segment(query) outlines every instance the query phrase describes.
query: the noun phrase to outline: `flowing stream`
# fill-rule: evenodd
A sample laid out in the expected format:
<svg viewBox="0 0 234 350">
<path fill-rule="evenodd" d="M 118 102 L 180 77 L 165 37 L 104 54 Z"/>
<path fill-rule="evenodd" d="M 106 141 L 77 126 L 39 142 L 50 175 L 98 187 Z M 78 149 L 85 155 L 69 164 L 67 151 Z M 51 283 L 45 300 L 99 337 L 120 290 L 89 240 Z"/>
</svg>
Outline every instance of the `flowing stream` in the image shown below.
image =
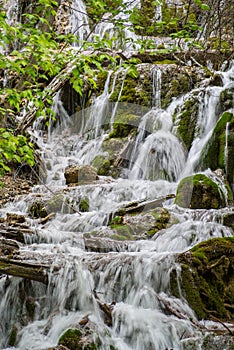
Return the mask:
<svg viewBox="0 0 234 350">
<path fill-rule="evenodd" d="M 177 223 L 148 240 L 128 241 L 118 249 L 105 253 L 91 252 L 85 248 L 83 236 L 86 232 L 106 230 L 110 214 L 127 202 L 154 199 L 175 192 L 177 183 L 184 169 L 191 168 L 193 161 L 190 157 L 200 151 L 218 119 L 216 113 L 206 113 L 207 119 L 198 118 L 198 123 L 204 123 L 200 133 L 187 157 L 180 142 L 173 133 L 172 113 L 181 102 L 181 98 L 175 101 L 164 111 L 155 107 L 142 116 L 138 129 L 138 135 L 130 157 L 134 165 L 121 177 L 114 179 L 110 177 L 100 176 L 98 181 L 83 186 L 65 187 L 64 169 L 71 164 L 90 164 L 96 155 L 104 154 L 101 146 L 108 133 L 106 118 L 110 121 L 113 110 L 109 111 L 108 99 L 110 88 L 110 72 L 102 95 L 94 101 L 92 106 L 78 115 L 69 117 L 63 109 L 58 94 L 53 107 L 63 115 L 63 122 L 51 131 L 46 139 L 38 126 L 35 131 L 47 169 L 46 184 L 37 185 L 29 195 L 17 199 L 0 210 L 2 218 L 8 212 L 22 213 L 27 216 L 28 208 L 35 198 L 52 198 L 56 201 L 70 202 L 77 211 L 58 209 L 55 218 L 43 225 L 37 220 L 26 218 L 36 234 L 26 237 L 28 244 L 20 247 L 21 253 L 30 254 L 32 261 L 44 261 L 50 265 L 49 285 L 45 286 L 38 282 L 25 282 L 21 278 L 0 276 L 0 311 L 1 315 L 0 342 L 0 349 L 8 349 L 9 332 L 13 329 L 18 329 L 15 349 L 47 349 L 56 345 L 62 333 L 68 328 L 74 327 L 85 318 L 89 319 L 94 339 L 98 343 L 101 350 L 113 349 L 120 350 L 147 350 L 186 349 L 187 340 L 194 339 L 194 349 L 200 350 L 203 336 L 195 315 L 181 295 L 181 299 L 173 297 L 170 293 L 170 271 L 176 269 L 179 279 L 180 267 L 175 261 L 176 253 L 185 251 L 200 242 L 215 237 L 232 236 L 232 231 L 221 224 L 221 212 L 229 209 L 207 211 L 183 209 L 175 206 L 171 201 L 165 201 L 164 205 L 177 219 Z M 210 89 L 202 93 L 200 112 L 209 110 L 208 106 L 212 104 L 214 112 L 217 102 L 212 101 L 221 88 L 217 87 L 212 90 L 215 94 L 209 94 Z M 97 300 L 113 306 L 112 325 L 106 324 Z M 89 212 L 79 213 L 79 198 L 88 198 L 90 203 Z M 165 311 L 165 302 L 185 317 L 181 319 Z M 34 313 L 29 322 L 26 316 L 27 306 L 31 299 L 34 303 Z M 222 73 L 225 85 L 232 83 L 233 65 L 227 73 Z M 79 119 L 84 117 L 83 124 Z M 22 302 L 26 298 L 28 303 Z"/>
<path fill-rule="evenodd" d="M 70 117 L 65 111 L 58 94 L 54 100 L 54 111 L 63 120 L 45 135 L 40 128 L 41 123 L 37 122 L 34 133 L 46 166 L 47 176 L 45 182 L 34 187 L 31 193 L 17 199 L 0 209 L 0 218 L 11 212 L 24 215 L 34 232 L 34 236 L 25 234 L 27 245 L 20 245 L 20 253 L 31 257 L 32 262 L 42 262 L 50 266 L 48 286 L 38 282 L 0 275 L 0 349 L 41 350 L 57 346 L 61 334 L 68 328 L 74 328 L 87 318 L 91 332 L 99 350 L 187 350 L 186 345 L 190 340 L 194 340 L 193 349 L 202 350 L 202 341 L 205 332 L 201 328 L 206 322 L 198 322 L 195 315 L 182 296 L 177 299 L 170 294 L 170 272 L 176 268 L 179 285 L 180 267 L 176 262 L 176 255 L 209 238 L 233 236 L 233 231 L 222 225 L 221 214 L 229 209 L 203 211 L 178 208 L 170 199 L 162 204 L 176 219 L 176 224 L 147 240 L 127 241 L 112 249 L 108 252 L 93 252 L 85 247 L 84 235 L 90 232 L 108 232 L 108 223 L 112 214 L 126 203 L 137 201 L 151 200 L 175 193 L 178 181 L 182 177 L 193 173 L 199 157 L 217 122 L 220 92 L 234 82 L 234 64 L 225 72 L 219 72 L 223 79 L 223 87 L 207 87 L 197 91 L 199 98 L 199 114 L 196 133 L 189 155 L 175 134 L 176 127 L 173 123 L 173 112 L 186 101 L 187 96 L 176 98 L 166 110 L 161 110 L 161 70 L 153 70 L 153 108 L 141 114 L 136 137 L 128 159 L 128 165 L 118 178 L 102 176 L 92 183 L 68 188 L 65 183 L 64 172 L 66 167 L 74 164 L 91 165 L 96 156 L 106 156 L 102 146 L 112 128 L 116 113 L 121 104 L 111 104 L 109 98 L 114 89 L 117 75 L 125 76 L 125 72 L 109 72 L 103 93 L 93 101 L 91 107 Z M 45 224 L 28 216 L 28 209 L 37 197 L 56 203 L 56 216 Z M 84 2 L 76 0 L 72 3 L 78 10 L 71 17 L 72 32 L 78 32 L 78 42 L 73 44 L 80 46 L 89 29 Z M 113 36 L 113 26 L 106 20 L 94 33 L 102 37 L 107 33 Z M 98 302 L 112 306 L 112 324 L 107 323 Z M 131 50 L 135 36 L 129 29 L 128 18 L 124 18 L 125 34 Z M 88 199 L 90 209 L 86 212 L 79 213 L 80 198 Z M 9 337 L 16 331 L 15 347 L 9 347 Z M 169 304 L 175 313 L 169 314 L 164 305 Z M 29 306 L 33 304 L 33 315 L 29 318 Z M 132 1 L 132 6 L 139 6 L 139 1 Z M 156 16 L 161 17 L 159 6 Z M 184 317 L 176 317 L 176 312 Z M 219 327 L 213 323 L 211 327 Z"/>
</svg>

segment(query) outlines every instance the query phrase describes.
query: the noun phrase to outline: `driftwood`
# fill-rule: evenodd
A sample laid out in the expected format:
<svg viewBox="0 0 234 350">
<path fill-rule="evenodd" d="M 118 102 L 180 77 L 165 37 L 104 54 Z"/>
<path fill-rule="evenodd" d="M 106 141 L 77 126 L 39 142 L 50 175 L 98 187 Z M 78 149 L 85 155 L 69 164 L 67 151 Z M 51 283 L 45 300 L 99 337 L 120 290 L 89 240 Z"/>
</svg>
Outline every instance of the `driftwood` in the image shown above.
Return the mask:
<svg viewBox="0 0 234 350">
<path fill-rule="evenodd" d="M 145 211 L 151 210 L 163 206 L 164 201 L 174 198 L 176 196 L 173 194 L 168 194 L 170 195 L 163 196 L 150 201 L 145 200 L 141 201 L 131 202 L 118 209 L 115 213 L 115 216 L 134 213 L 139 213 Z"/>
<path fill-rule="evenodd" d="M 46 265 L 29 263 L 23 261 L 11 259 L 7 257 L 0 257 L 0 273 L 14 276 L 26 278 L 32 280 L 41 282 L 45 284 L 49 283 L 48 282 L 48 277 L 47 273 L 50 267 L 50 266 Z"/>
<path fill-rule="evenodd" d="M 112 326 L 112 312 L 114 307 L 116 303 L 117 302 L 112 302 L 111 304 L 107 304 L 102 302 L 101 301 L 97 294 L 97 292 L 95 289 L 93 292 L 98 305 L 99 305 L 100 310 L 103 312 L 104 316 L 104 321 L 108 326 Z"/>
</svg>

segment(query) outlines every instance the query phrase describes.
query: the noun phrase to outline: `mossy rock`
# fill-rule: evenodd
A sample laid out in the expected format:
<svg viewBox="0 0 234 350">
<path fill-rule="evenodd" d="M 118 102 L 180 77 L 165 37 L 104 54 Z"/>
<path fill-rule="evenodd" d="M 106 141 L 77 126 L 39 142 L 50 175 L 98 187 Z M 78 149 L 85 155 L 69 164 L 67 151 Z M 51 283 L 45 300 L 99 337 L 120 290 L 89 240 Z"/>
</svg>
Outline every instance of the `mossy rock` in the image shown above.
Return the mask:
<svg viewBox="0 0 234 350">
<path fill-rule="evenodd" d="M 108 152 L 109 156 L 108 159 L 111 161 L 115 160 L 116 158 L 123 149 L 125 145 L 126 141 L 126 139 L 120 138 L 109 138 L 109 137 L 105 139 L 102 144 L 102 149 L 104 152 Z"/>
<path fill-rule="evenodd" d="M 221 190 L 215 182 L 210 179 L 210 178 L 203 174 L 197 174 L 185 178 L 181 180 L 177 188 L 176 196 L 175 200 L 175 204 L 185 208 L 198 209 L 216 209 L 224 207 L 226 204 L 224 195 Z"/>
<path fill-rule="evenodd" d="M 51 198 L 49 200 L 45 201 L 45 207 L 48 214 L 54 212 L 56 213 L 57 212 L 69 213 L 70 211 L 70 201 L 69 197 L 68 197 L 62 193 L 57 193 L 59 194 L 56 194 Z"/>
<path fill-rule="evenodd" d="M 117 115 L 114 121 L 113 126 L 113 130 L 109 133 L 109 138 L 124 138 L 134 133 L 136 134 L 139 122 L 140 117 L 138 115 L 130 114 L 124 114 L 120 113 L 122 114 Z"/>
<path fill-rule="evenodd" d="M 84 339 L 81 338 L 84 336 L 82 332 L 78 329 L 67 329 L 60 338 L 58 344 L 61 345 L 65 346 L 71 350 L 96 350 L 98 349 L 95 343 L 92 342 L 92 343 L 85 344 Z"/>
<path fill-rule="evenodd" d="M 234 230 L 234 210 L 233 212 L 227 213 L 226 212 L 223 216 L 223 225 L 230 227 Z"/>
<path fill-rule="evenodd" d="M 176 136 L 180 138 L 183 142 L 187 149 L 188 150 L 190 149 L 195 135 L 195 131 L 197 120 L 198 114 L 199 104 L 197 96 L 193 95 L 186 100 L 182 106 L 176 108 L 173 118 L 176 129 Z"/>
<path fill-rule="evenodd" d="M 220 102 L 221 108 L 223 112 L 233 108 L 234 106 L 234 102 L 233 98 L 234 92 L 234 88 L 232 87 L 233 88 L 228 88 L 222 91 L 220 95 Z"/>
<path fill-rule="evenodd" d="M 224 170 L 226 174 L 227 180 L 231 186 L 234 182 L 234 156 L 233 158 L 234 150 L 234 115 L 229 112 L 225 112 L 219 119 L 208 142 L 204 147 L 201 154 L 198 164 L 202 164 L 199 166 L 204 169 L 209 168 L 212 170 L 219 168 Z M 228 130 L 226 129 L 228 125 Z"/>
<path fill-rule="evenodd" d="M 156 208 L 156 209 L 151 211 L 147 214 L 145 215 L 152 215 L 155 219 L 155 221 L 151 228 L 148 230 L 148 234 L 150 237 L 152 236 L 159 231 L 166 228 L 170 226 L 169 223 L 170 218 L 170 214 L 167 209 L 163 208 Z"/>
<path fill-rule="evenodd" d="M 138 64 L 140 65 L 135 65 L 136 69 L 134 71 L 136 74 L 133 76 L 126 74 L 122 91 L 120 98 L 119 97 L 119 92 L 122 86 L 123 80 L 123 76 L 118 75 L 114 91 L 110 97 L 110 101 L 115 102 L 125 103 L 138 105 L 147 107 L 151 107 L 152 101 L 152 87 L 150 75 L 150 68 L 151 68 L 149 64 Z"/>
<path fill-rule="evenodd" d="M 106 156 L 102 155 L 98 155 L 93 159 L 92 163 L 92 167 L 93 165 L 97 170 L 97 174 L 99 175 L 106 176 L 110 175 L 111 163 L 109 159 Z"/>
<path fill-rule="evenodd" d="M 181 265 L 180 278 L 174 269 L 171 275 L 171 290 L 173 295 L 180 297 L 180 290 L 190 306 L 195 312 L 199 319 L 210 319 L 214 316 L 220 319 L 229 319 L 233 318 L 234 314 L 232 305 L 234 301 L 234 237 L 216 238 L 200 243 L 189 251 L 183 253 L 178 256 L 177 260 Z M 180 288 L 178 288 L 178 281 L 180 281 Z"/>
</svg>

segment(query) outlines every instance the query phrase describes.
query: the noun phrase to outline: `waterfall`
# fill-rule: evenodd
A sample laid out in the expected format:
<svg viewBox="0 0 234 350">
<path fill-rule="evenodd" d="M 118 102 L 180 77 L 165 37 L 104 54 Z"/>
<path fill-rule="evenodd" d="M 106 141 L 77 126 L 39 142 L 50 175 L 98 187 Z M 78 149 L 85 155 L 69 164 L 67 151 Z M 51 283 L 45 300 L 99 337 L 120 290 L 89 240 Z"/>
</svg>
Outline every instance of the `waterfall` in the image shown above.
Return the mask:
<svg viewBox="0 0 234 350">
<path fill-rule="evenodd" d="M 153 107 L 160 108 L 161 108 L 161 75 L 162 73 L 160 69 L 156 66 L 152 71 L 153 85 L 153 101 L 152 103 Z"/>
<path fill-rule="evenodd" d="M 130 125 L 130 135 L 119 137 L 111 137 L 112 128 L 124 85 L 126 70 L 108 71 L 103 91 L 99 96 L 93 96 L 89 107 L 72 115 L 68 114 L 62 102 L 60 92 L 54 98 L 53 109 L 57 117 L 56 123 L 51 123 L 47 134 L 40 118 L 35 122 L 32 134 L 36 139 L 46 168 L 46 180 L 42 183 L 35 185 L 30 193 L 20 196 L 0 208 L 0 220 L 8 229 L 9 225 L 6 221 L 7 213 L 16 213 L 24 215 L 26 222 L 22 225 L 13 227 L 13 232 L 24 229 L 24 243 L 20 242 L 17 252 L 5 255 L 16 264 L 22 260 L 26 267 L 37 264 L 42 266 L 38 274 L 45 270 L 48 278 L 47 285 L 37 281 L 0 274 L 0 350 L 45 350 L 57 347 L 61 335 L 68 329 L 79 328 L 84 336 L 83 340 L 90 340 L 90 348 L 95 342 L 99 350 L 189 350 L 205 350 L 203 340 L 213 325 L 221 332 L 225 330 L 220 322 L 207 325 L 205 320 L 199 321 L 186 300 L 181 283 L 182 267 L 177 258 L 184 253 L 189 254 L 190 249 L 202 242 L 215 238 L 233 237 L 233 229 L 222 224 L 223 215 L 232 212 L 232 208 L 205 210 L 199 209 L 181 208 L 174 204 L 173 199 L 180 178 L 193 172 L 202 150 L 212 134 L 220 114 L 219 94 L 233 84 L 234 64 L 225 72 L 221 72 L 224 86 L 200 88 L 174 99 L 164 111 L 161 107 L 161 70 L 157 68 L 152 71 L 153 89 L 153 107 L 142 115 L 139 105 L 121 105 L 124 117 L 128 113 L 140 119 L 138 125 Z M 180 110 L 192 93 L 196 95 L 199 103 L 195 134 L 191 148 L 187 154 L 184 146 L 176 135 L 175 110 Z M 72 165 L 92 165 L 96 156 L 108 157 L 110 171 L 116 166 L 118 173 L 99 174 L 91 182 L 66 185 L 64 174 L 66 167 Z M 72 13 L 69 32 L 77 32 L 77 41 L 74 45 L 80 46 L 90 32 L 84 2 L 76 0 L 72 4 L 77 13 Z M 123 49 L 131 49 L 136 36 L 131 32 L 128 14 L 120 13 L 125 25 L 124 34 L 129 41 Z M 96 28 L 96 35 L 104 36 L 115 29 L 105 20 L 105 25 Z M 32 206 L 39 204 L 46 212 L 46 217 L 34 217 L 31 212 Z M 117 103 L 110 103 L 110 97 L 118 86 Z M 173 272 L 178 292 L 173 294 L 171 277 Z M 121 166 L 127 173 L 122 173 L 118 162 L 120 157 L 129 164 Z M 140 6 L 140 0 L 131 2 L 123 1 L 126 6 Z M 88 205 L 84 211 L 79 207 L 82 199 L 87 201 Z M 229 124 L 226 128 L 226 152 L 227 156 Z M 204 172 L 219 181 L 207 168 Z M 161 227 L 156 227 L 162 217 Z M 213 269 L 206 263 L 206 269 Z"/>
</svg>

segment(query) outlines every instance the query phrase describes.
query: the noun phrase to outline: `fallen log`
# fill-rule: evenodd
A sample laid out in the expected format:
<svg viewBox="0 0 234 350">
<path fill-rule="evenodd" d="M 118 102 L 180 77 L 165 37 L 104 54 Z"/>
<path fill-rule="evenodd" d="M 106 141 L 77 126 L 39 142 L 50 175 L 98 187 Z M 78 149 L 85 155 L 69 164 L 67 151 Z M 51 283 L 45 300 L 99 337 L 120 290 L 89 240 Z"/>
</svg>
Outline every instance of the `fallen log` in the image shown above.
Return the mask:
<svg viewBox="0 0 234 350">
<path fill-rule="evenodd" d="M 41 282 L 45 284 L 49 283 L 48 282 L 48 271 L 50 267 L 49 265 L 34 264 L 12 259 L 10 259 L 7 257 L 0 257 L 0 273 L 3 274 L 20 277 L 25 278 L 32 280 Z"/>
<path fill-rule="evenodd" d="M 175 195 L 174 194 L 170 194 L 165 196 L 157 198 L 153 200 L 147 201 L 147 200 L 131 202 L 118 209 L 115 213 L 115 216 L 119 216 L 127 214 L 140 213 L 144 211 L 146 211 L 154 209 L 158 207 L 162 207 L 164 202 L 167 200 L 174 198 L 175 198 Z"/>
</svg>

